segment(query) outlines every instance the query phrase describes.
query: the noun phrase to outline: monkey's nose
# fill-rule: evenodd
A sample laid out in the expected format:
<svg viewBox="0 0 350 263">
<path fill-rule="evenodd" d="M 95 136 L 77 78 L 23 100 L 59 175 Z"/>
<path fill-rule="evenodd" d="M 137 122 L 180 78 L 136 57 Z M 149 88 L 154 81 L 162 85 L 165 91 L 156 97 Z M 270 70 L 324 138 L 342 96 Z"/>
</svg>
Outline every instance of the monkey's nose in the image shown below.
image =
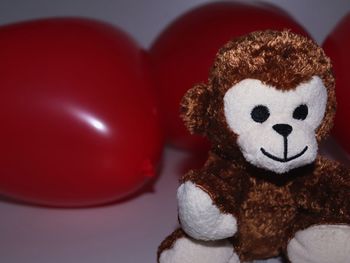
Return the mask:
<svg viewBox="0 0 350 263">
<path fill-rule="evenodd" d="M 292 126 L 291 126 L 287 124 L 276 124 L 271 127 L 278 133 L 284 137 L 288 137 L 288 136 L 292 131 L 293 130 Z"/>
</svg>

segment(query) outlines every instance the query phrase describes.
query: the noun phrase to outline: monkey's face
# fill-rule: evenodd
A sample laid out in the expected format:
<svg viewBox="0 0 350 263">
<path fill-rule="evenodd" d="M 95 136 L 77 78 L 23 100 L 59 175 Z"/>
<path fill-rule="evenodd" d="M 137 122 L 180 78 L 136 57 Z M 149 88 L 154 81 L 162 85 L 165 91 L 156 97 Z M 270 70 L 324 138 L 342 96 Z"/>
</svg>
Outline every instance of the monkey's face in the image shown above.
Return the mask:
<svg viewBox="0 0 350 263">
<path fill-rule="evenodd" d="M 325 113 L 327 101 L 327 91 L 320 77 L 314 76 L 310 81 L 301 84 L 294 89 L 286 91 L 281 90 L 276 87 L 269 86 L 264 84 L 259 80 L 253 79 L 245 79 L 236 84 L 225 93 L 224 100 L 224 113 L 228 126 L 238 137 L 237 142 L 246 160 L 255 166 L 269 170 L 278 173 L 284 173 L 290 170 L 313 162 L 317 156 L 318 144 L 316 138 L 316 131 L 323 119 Z"/>
</svg>

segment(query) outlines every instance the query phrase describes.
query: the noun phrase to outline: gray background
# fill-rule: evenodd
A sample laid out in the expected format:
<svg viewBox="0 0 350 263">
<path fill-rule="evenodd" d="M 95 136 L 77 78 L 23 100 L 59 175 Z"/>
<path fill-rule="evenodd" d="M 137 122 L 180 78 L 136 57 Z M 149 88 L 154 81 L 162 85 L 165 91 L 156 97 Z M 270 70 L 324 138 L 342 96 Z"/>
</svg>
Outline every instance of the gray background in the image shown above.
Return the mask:
<svg viewBox="0 0 350 263">
<path fill-rule="evenodd" d="M 95 18 L 109 22 L 119 26 L 137 39 L 143 46 L 147 47 L 165 26 L 180 14 L 189 9 L 198 5 L 210 1 L 196 0 L 99 0 L 58 0 L 54 1 L 44 0 L 0 0 L 0 24 L 2 24 L 34 18 L 56 16 L 82 16 Z M 335 25 L 350 9 L 350 0 L 344 0 L 268 0 L 267 3 L 272 3 L 283 8 L 288 12 L 309 31 L 320 44 Z M 257 2 L 255 1 L 242 1 L 245 2 Z"/>
<path fill-rule="evenodd" d="M 0 262 L 9 263 L 107 263 L 118 262 L 122 263 L 155 262 L 155 255 L 158 244 L 170 231 L 176 227 L 176 204 L 175 195 L 178 179 L 190 157 L 186 153 L 167 148 L 165 152 L 164 167 L 159 179 L 155 185 L 154 190 L 123 203 L 97 208 L 70 210 L 71 209 L 52 209 L 28 206 L 0 201 Z M 179 14 L 206 1 L 199 0 L 179 0 L 175 1 L 165 0 L 122 0 L 118 1 L 106 0 L 93 1 L 89 0 L 60 0 L 55 1 L 33 0 L 0 0 L 0 24 L 4 24 L 29 19 L 56 16 L 82 16 L 96 18 L 116 25 L 128 32 L 145 47 L 149 46 L 162 29 Z M 343 0 L 323 1 L 300 0 L 280 1 L 275 0 L 266 2 L 273 3 L 285 9 L 303 25 L 320 44 L 334 26 L 350 9 L 350 1 Z M 333 141 L 329 141 L 326 147 L 328 154 L 349 164 L 349 159 L 335 147 Z"/>
</svg>

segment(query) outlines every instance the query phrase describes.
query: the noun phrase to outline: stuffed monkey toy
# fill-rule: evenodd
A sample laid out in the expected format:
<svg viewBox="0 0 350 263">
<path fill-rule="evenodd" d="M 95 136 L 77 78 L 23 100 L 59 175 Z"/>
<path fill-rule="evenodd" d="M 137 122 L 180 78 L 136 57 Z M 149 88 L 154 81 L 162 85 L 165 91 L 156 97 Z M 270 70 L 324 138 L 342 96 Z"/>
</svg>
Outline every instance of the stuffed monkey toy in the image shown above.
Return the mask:
<svg viewBox="0 0 350 263">
<path fill-rule="evenodd" d="M 199 84 L 188 91 L 181 102 L 181 115 L 190 132 L 206 136 L 213 145 L 203 169 L 189 171 L 182 179 L 177 192 L 179 220 L 181 227 L 164 240 L 158 249 L 158 263 L 238 263 L 284 255 L 287 260 L 294 263 L 350 263 L 350 171 L 340 164 L 318 155 L 318 145 L 330 133 L 336 108 L 335 84 L 330 61 L 321 48 L 310 39 L 287 31 L 273 31 L 269 30 L 251 33 L 229 42 L 218 52 L 207 83 Z"/>
</svg>

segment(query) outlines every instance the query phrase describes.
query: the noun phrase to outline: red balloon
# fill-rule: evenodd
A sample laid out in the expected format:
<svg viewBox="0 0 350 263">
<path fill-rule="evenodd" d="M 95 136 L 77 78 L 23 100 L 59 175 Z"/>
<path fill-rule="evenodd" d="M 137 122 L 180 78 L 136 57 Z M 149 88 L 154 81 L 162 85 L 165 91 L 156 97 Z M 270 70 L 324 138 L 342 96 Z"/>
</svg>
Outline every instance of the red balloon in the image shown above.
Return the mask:
<svg viewBox="0 0 350 263">
<path fill-rule="evenodd" d="M 128 35 L 113 27 L 93 20 L 73 19 L 50 19 L 14 24 L 0 28 L 0 118 L 1 122 L 0 139 L 0 193 L 13 198 L 44 205 L 63 206 L 83 206 L 101 204 L 122 198 L 138 189 L 153 176 L 161 153 L 162 141 L 157 110 L 150 75 L 149 62 L 145 53 Z"/>
<path fill-rule="evenodd" d="M 348 153 L 350 153 L 350 125 L 349 121 L 350 111 L 350 90 L 349 86 L 350 80 L 349 72 L 350 64 L 350 14 L 348 14 L 337 26 L 328 37 L 323 45 L 326 53 L 331 58 L 335 72 L 336 82 L 336 95 L 338 104 L 333 133 L 335 138 L 336 138 Z"/>
<path fill-rule="evenodd" d="M 307 35 L 304 29 L 287 14 L 283 11 L 274 6 L 263 4 L 250 5 L 241 3 L 224 2 L 208 4 L 193 10 L 181 16 L 165 29 L 152 46 L 150 51 L 153 61 L 154 72 L 156 77 L 162 112 L 164 113 L 162 117 L 168 141 L 173 145 L 186 149 L 197 150 L 207 149 L 207 143 L 200 136 L 192 136 L 185 128 L 182 121 L 179 117 L 179 103 L 185 92 L 196 83 L 207 82 L 209 69 L 213 62 L 216 53 L 220 47 L 233 38 L 256 30 L 273 29 L 277 30 L 288 29 L 297 33 Z"/>
</svg>

